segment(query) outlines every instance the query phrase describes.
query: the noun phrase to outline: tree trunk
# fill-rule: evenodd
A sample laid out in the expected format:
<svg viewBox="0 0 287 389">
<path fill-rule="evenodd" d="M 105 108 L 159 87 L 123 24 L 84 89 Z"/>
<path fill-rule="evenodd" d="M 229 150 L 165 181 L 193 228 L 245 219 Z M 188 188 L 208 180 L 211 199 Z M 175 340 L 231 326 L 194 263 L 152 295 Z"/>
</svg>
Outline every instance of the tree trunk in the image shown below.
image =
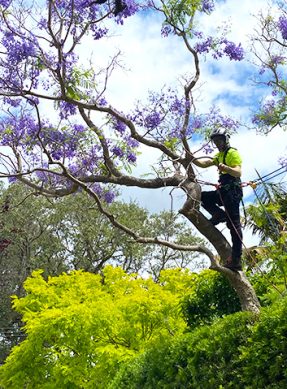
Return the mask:
<svg viewBox="0 0 287 389">
<path fill-rule="evenodd" d="M 231 254 L 231 246 L 221 232 L 214 226 L 207 219 L 199 210 L 201 191 L 200 185 L 193 182 L 186 182 L 183 187 L 187 195 L 187 199 L 181 210 L 178 212 L 184 215 L 213 246 L 216 250 L 222 264 L 224 263 Z M 253 287 L 248 280 L 244 272 L 233 271 L 222 266 L 220 264 L 216 257 L 211 262 L 210 268 L 225 275 L 236 292 L 240 301 L 242 310 L 253 312 L 257 314 L 260 310 L 260 304 Z"/>
</svg>

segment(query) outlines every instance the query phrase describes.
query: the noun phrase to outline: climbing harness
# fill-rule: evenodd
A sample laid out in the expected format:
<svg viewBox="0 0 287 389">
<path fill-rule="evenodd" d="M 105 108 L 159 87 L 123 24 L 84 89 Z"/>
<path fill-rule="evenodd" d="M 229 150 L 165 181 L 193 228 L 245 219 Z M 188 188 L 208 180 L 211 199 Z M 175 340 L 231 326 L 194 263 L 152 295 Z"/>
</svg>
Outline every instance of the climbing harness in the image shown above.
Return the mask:
<svg viewBox="0 0 287 389">
<path fill-rule="evenodd" d="M 287 164 L 265 175 L 253 180 L 245 182 L 241 182 L 240 186 L 243 188 L 249 186 L 253 189 L 256 189 L 258 185 L 263 184 L 267 181 L 287 172 Z M 197 179 L 196 181 L 200 184 L 213 186 L 217 189 L 221 188 L 223 186 L 219 183 L 213 183 L 206 181 Z M 275 171 L 277 174 L 274 175 Z"/>
</svg>

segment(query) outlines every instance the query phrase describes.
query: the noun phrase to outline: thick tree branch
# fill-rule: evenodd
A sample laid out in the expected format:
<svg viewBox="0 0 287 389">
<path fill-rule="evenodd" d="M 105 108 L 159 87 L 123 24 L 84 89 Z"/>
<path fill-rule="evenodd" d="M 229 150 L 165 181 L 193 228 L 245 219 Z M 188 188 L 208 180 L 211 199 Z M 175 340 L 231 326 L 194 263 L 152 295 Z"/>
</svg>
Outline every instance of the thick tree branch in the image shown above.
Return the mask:
<svg viewBox="0 0 287 389">
<path fill-rule="evenodd" d="M 98 196 L 90 187 L 71 175 L 67 170 L 63 164 L 62 168 L 66 175 L 76 186 L 80 187 L 87 193 L 91 196 L 96 203 L 100 212 L 108 218 L 112 225 L 121 230 L 130 236 L 138 243 L 153 244 L 157 244 L 165 246 L 176 250 L 185 251 L 195 251 L 203 253 L 208 256 L 213 265 L 217 265 L 216 261 L 213 254 L 210 250 L 205 247 L 201 245 L 196 245 L 188 246 L 166 241 L 156 237 L 155 238 L 145 237 L 140 236 L 136 233 L 130 228 L 124 225 L 117 220 L 114 215 L 107 211 L 103 206 Z"/>
</svg>

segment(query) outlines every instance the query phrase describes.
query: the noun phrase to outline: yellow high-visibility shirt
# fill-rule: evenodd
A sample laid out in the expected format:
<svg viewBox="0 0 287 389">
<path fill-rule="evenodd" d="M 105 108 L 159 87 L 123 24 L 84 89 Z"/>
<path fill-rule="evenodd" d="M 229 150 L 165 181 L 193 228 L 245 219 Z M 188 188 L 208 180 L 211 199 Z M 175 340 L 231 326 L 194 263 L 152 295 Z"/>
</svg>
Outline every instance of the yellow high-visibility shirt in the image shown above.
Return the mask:
<svg viewBox="0 0 287 389">
<path fill-rule="evenodd" d="M 221 151 L 216 154 L 213 159 L 213 160 L 217 166 L 219 163 L 223 163 L 230 167 L 241 166 L 242 164 L 242 159 L 238 151 L 238 150 L 235 149 L 231 147 L 232 148 L 229 148 L 225 156 L 225 163 L 224 161 L 224 157 L 225 151 Z"/>
</svg>

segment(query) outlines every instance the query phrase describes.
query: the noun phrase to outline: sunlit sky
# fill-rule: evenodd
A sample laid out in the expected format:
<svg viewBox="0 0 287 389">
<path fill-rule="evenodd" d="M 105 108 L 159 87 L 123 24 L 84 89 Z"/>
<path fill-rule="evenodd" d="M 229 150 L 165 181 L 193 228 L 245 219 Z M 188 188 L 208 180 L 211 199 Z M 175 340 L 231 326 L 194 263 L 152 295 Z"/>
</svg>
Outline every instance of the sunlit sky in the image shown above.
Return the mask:
<svg viewBox="0 0 287 389">
<path fill-rule="evenodd" d="M 165 85 L 178 86 L 182 75 L 193 73 L 193 62 L 179 37 L 162 38 L 160 33 L 162 21 L 159 16 L 149 14 L 128 18 L 121 29 L 116 29 L 113 37 L 96 42 L 90 49 L 96 53 L 101 52 L 101 56 L 96 55 L 97 64 L 104 66 L 107 60 L 119 49 L 122 53 L 121 62 L 125 69 L 116 71 L 112 77 L 109 88 L 109 100 L 119 109 L 128 114 L 136 100 L 145 98 L 148 90 L 159 90 Z M 200 112 L 207 112 L 212 103 L 219 106 L 224 114 L 230 114 L 241 121 L 248 123 L 252 110 L 261 98 L 264 91 L 252 85 L 250 78 L 255 69 L 250 62 L 249 37 L 253 33 L 257 23 L 256 16 L 260 10 L 266 11 L 269 3 L 264 0 L 243 0 L 239 2 L 234 0 L 219 1 L 215 11 L 209 16 L 203 17 L 199 22 L 198 29 L 202 26 L 206 34 L 213 33 L 215 28 L 226 22 L 230 25 L 231 31 L 228 38 L 237 43 L 241 42 L 245 50 L 245 60 L 241 62 L 235 62 L 225 58 L 219 61 L 212 60 L 211 56 L 201 57 L 201 78 L 199 84 L 197 105 Z M 262 175 L 269 173 L 279 167 L 278 158 L 286 155 L 286 133 L 281 129 L 276 129 L 268 136 L 259 135 L 243 126 L 236 135 L 232 136 L 231 145 L 237 148 L 243 157 L 243 173 L 242 180 L 247 181 L 257 178 L 256 169 Z M 179 189 L 171 192 L 172 187 L 164 190 L 148 190 L 127 188 L 123 192 L 125 200 L 134 200 L 152 212 L 169 209 L 178 210 L 184 202 L 185 196 Z M 151 165 L 155 162 L 158 155 L 156 151 L 143 149 L 138 166 L 133 173 L 139 175 L 151 172 Z M 213 182 L 217 182 L 217 174 L 216 167 L 206 169 L 197 169 L 202 179 Z M 257 238 L 251 237 L 251 233 L 246 230 L 244 236 L 246 246 L 256 244 Z M 244 191 L 244 199 L 247 204 L 252 200 L 252 189 L 248 187 Z M 191 147 L 194 151 L 199 148 L 198 140 Z M 286 179 L 283 174 L 279 179 Z"/>
</svg>

